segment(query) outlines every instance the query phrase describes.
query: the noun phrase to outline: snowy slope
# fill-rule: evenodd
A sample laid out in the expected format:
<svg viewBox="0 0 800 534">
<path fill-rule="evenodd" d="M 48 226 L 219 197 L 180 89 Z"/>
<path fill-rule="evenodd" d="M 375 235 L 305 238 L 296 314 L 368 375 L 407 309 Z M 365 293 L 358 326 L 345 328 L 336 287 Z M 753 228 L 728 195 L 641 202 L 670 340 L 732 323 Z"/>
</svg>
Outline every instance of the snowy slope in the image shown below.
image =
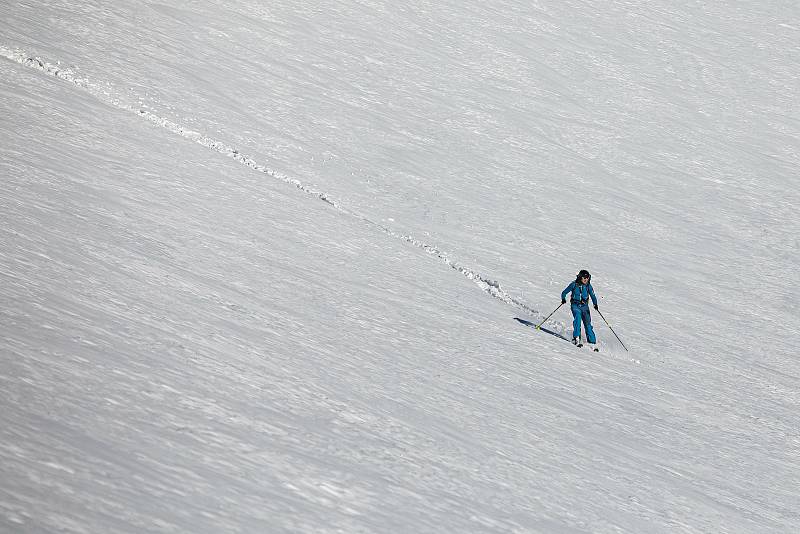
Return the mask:
<svg viewBox="0 0 800 534">
<path fill-rule="evenodd" d="M 798 310 L 791 286 L 798 262 L 797 169 L 800 163 L 799 10 L 792 2 L 727 6 L 666 2 L 316 3 L 200 2 L 17 3 L 0 6 L 0 274 L 0 404 L 0 532 L 793 532 L 800 519 L 799 369 L 790 326 Z M 583 266 L 592 270 L 604 313 L 632 351 L 626 353 L 596 316 L 603 353 L 594 355 L 522 326 L 512 318 L 541 319 L 557 305 L 559 292 Z M 561 309 L 549 326 L 565 333 L 570 315 Z"/>
</svg>

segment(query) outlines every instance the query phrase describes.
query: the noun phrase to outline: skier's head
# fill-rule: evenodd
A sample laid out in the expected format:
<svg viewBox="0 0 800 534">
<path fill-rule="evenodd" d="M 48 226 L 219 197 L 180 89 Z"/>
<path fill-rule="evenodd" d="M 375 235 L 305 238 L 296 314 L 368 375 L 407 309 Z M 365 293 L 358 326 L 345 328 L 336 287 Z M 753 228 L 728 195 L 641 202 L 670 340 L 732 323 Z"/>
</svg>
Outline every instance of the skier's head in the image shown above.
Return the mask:
<svg viewBox="0 0 800 534">
<path fill-rule="evenodd" d="M 583 269 L 584 270 L 580 270 L 577 276 L 576 281 L 578 283 L 584 284 L 588 284 L 589 283 L 591 279 L 591 275 L 587 270 Z"/>
</svg>

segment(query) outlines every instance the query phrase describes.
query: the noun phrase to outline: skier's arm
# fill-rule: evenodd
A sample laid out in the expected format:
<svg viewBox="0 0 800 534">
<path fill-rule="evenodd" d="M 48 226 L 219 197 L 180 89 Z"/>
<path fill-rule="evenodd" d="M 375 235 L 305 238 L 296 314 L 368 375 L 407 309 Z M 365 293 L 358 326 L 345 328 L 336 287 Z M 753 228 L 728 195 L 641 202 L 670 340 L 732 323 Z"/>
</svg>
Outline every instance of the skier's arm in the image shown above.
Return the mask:
<svg viewBox="0 0 800 534">
<path fill-rule="evenodd" d="M 593 290 L 593 287 L 589 283 L 588 290 L 589 294 L 594 305 L 595 309 L 597 309 L 598 303 L 597 299 Z"/>
<path fill-rule="evenodd" d="M 573 291 L 575 286 L 575 282 L 571 282 L 565 289 L 566 290 L 562 291 L 561 297 L 562 303 L 566 301 L 566 295 Z"/>
</svg>

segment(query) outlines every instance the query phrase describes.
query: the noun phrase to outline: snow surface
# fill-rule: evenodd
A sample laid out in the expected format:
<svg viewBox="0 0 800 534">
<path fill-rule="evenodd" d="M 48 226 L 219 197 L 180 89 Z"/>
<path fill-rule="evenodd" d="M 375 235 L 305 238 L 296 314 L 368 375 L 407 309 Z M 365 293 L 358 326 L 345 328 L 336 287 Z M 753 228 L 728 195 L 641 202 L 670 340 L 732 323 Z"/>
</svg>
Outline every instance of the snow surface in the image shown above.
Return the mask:
<svg viewBox="0 0 800 534">
<path fill-rule="evenodd" d="M 800 361 L 794 349 L 800 240 L 800 8 L 796 2 L 576 1 L 257 2 L 253 0 L 168 2 L 63 2 L 0 4 L 0 532 L 347 532 L 736 533 L 797 532 L 800 524 Z M 513 320 L 541 321 L 559 303 L 559 293 L 582 267 L 591 270 L 603 313 L 631 351 L 626 352 L 595 313 L 601 353 L 590 353 Z M 569 337 L 571 317 L 563 307 L 546 326 Z"/>
</svg>

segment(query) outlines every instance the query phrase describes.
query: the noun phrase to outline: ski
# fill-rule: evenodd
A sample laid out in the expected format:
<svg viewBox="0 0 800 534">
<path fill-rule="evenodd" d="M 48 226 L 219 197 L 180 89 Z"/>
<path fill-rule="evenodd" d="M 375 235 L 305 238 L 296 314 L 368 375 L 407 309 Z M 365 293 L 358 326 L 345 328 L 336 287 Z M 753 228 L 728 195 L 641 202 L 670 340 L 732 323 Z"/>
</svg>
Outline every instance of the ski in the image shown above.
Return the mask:
<svg viewBox="0 0 800 534">
<path fill-rule="evenodd" d="M 584 344 L 582 342 L 574 343 L 571 339 L 564 336 L 558 333 L 548 329 L 540 326 L 537 329 L 537 325 L 531 322 L 521 318 L 515 317 L 514 319 L 523 325 L 543 332 L 568 342 L 572 344 L 577 348 L 583 348 Z M 594 352 L 599 352 L 599 348 L 595 345 L 591 350 Z"/>
<path fill-rule="evenodd" d="M 537 327 L 537 325 L 531 322 L 521 318 L 515 317 L 514 319 L 523 325 L 556 337 L 572 344 L 572 341 L 568 338 L 556 332 L 541 326 Z"/>
</svg>

